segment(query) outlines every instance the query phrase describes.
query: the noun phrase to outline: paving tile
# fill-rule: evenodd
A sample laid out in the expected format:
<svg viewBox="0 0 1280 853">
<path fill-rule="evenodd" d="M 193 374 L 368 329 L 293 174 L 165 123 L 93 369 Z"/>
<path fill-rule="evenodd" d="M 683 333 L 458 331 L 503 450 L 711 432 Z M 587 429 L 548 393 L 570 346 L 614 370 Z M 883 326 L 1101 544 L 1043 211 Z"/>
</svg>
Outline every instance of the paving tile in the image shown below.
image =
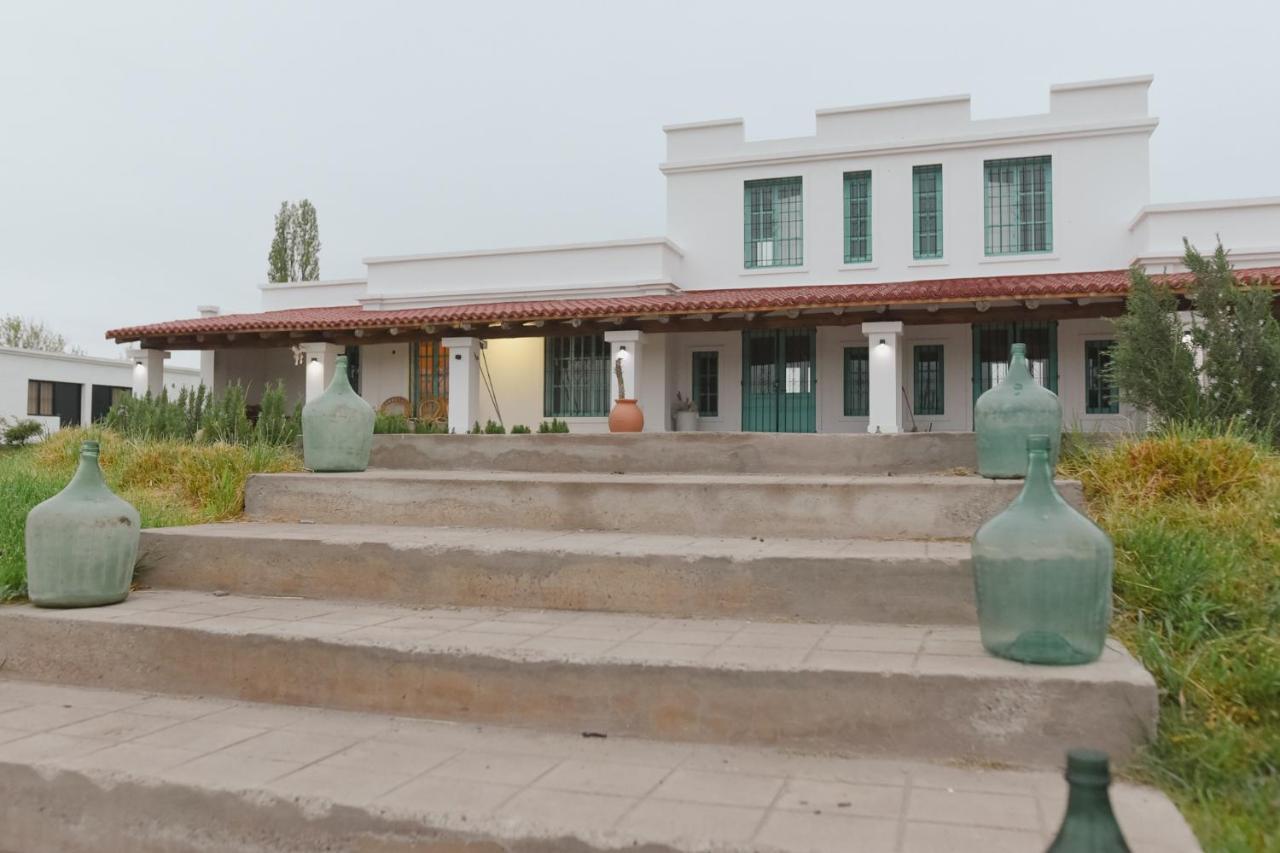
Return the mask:
<svg viewBox="0 0 1280 853">
<path fill-rule="evenodd" d="M 196 614 L 170 610 L 149 610 L 140 613 L 130 614 L 127 618 L 123 616 L 111 621 L 127 622 L 132 625 L 138 625 L 164 627 L 181 627 L 200 623 L 210 618 L 207 614 Z"/>
<path fill-rule="evenodd" d="M 528 650 L 543 655 L 561 657 L 598 657 L 616 644 L 617 640 L 587 639 L 544 635 L 529 638 L 514 648 Z"/>
<path fill-rule="evenodd" d="M 172 726 L 180 721 L 173 718 L 138 714 L 128 711 L 114 711 L 59 728 L 57 733 L 69 736 L 95 738 L 119 742 L 126 741 Z"/>
<path fill-rule="evenodd" d="M 314 712 L 314 709 L 282 705 L 275 705 L 252 703 L 241 703 L 203 718 L 206 722 L 261 729 L 282 728 L 292 726 Z"/>
<path fill-rule="evenodd" d="M 773 631 L 765 631 L 748 629 L 737 633 L 727 640 L 726 645 L 731 646 L 810 650 L 821 640 L 821 636 L 812 634 L 808 632 L 797 633 Z"/>
<path fill-rule="evenodd" d="M 637 642 L 667 644 L 682 644 L 718 646 L 726 642 L 733 636 L 733 632 L 712 630 L 693 627 L 673 627 L 658 625 L 644 630 L 632 637 L 632 641 Z"/>
<path fill-rule="evenodd" d="M 637 626 L 599 624 L 587 622 L 576 622 L 555 627 L 543 637 L 548 638 L 566 638 L 608 641 L 612 644 L 630 639 L 645 629 Z"/>
<path fill-rule="evenodd" d="M 347 805 L 363 806 L 411 780 L 413 776 L 393 773 L 383 769 L 376 770 L 343 766 L 336 766 L 320 763 L 304 767 L 269 783 L 272 790 L 335 801 Z"/>
<path fill-rule="evenodd" d="M 375 799 L 376 805 L 417 815 L 448 815 L 473 820 L 491 812 L 522 789 L 518 786 L 505 785 L 439 777 L 428 775 L 413 780 Z"/>
<path fill-rule="evenodd" d="M 15 729 L 0 729 L 0 745 L 14 740 L 31 736 L 32 732 Z"/>
<path fill-rule="evenodd" d="M 185 720 L 199 718 L 231 707 L 234 703 L 210 699 L 190 699 L 175 697 L 155 696 L 128 707 L 129 713 L 159 716 Z"/>
<path fill-rule="evenodd" d="M 975 826 L 991 826 L 1040 832 L 1042 828 L 1036 801 L 1033 796 L 1010 794 L 915 788 L 908 797 L 907 821 L 924 821 Z"/>
<path fill-rule="evenodd" d="M 644 800 L 615 825 L 618 832 L 653 843 L 682 844 L 696 849 L 718 845 L 745 845 L 752 839 L 765 813 L 764 808 L 753 808 L 653 800 Z"/>
<path fill-rule="evenodd" d="M 211 597 L 207 599 L 181 603 L 166 609 L 176 612 L 210 615 L 229 615 L 257 609 L 262 605 L 257 601 L 252 599 L 226 596 L 228 597 Z"/>
<path fill-rule="evenodd" d="M 513 648 L 527 639 L 527 635 L 465 631 L 448 631 L 424 640 L 421 647 L 464 652 L 481 652 L 489 650 Z"/>
<path fill-rule="evenodd" d="M 1042 834 L 1023 830 L 1001 829 L 953 825 L 907 822 L 900 853 L 937 853 L 942 850 L 951 853 L 1029 853 L 1042 850 L 1048 845 Z"/>
<path fill-rule="evenodd" d="M 430 775 L 440 777 L 506 785 L 524 786 L 529 784 L 558 764 L 556 760 L 540 756 L 475 752 L 465 752 L 431 769 Z"/>
<path fill-rule="evenodd" d="M 808 648 L 779 648 L 747 646 L 724 646 L 714 649 L 703 659 L 703 663 L 710 665 L 750 668 L 767 667 L 790 668 L 798 668 L 803 664 L 808 653 Z"/>
<path fill-rule="evenodd" d="M 707 656 L 711 650 L 711 646 L 701 645 L 666 643 L 644 643 L 627 641 L 617 645 L 607 653 L 606 657 L 618 660 L 643 662 L 657 664 L 670 664 L 697 663 Z"/>
<path fill-rule="evenodd" d="M 341 608 L 305 618 L 301 621 L 328 623 L 347 625 L 353 627 L 364 627 L 384 624 L 397 618 L 394 614 L 371 608 Z"/>
<path fill-rule="evenodd" d="M 467 627 L 467 632 L 473 632 L 520 635 L 527 637 L 542 634 L 550 630 L 554 623 L 540 621 L 526 622 L 513 620 L 493 619 L 474 623 Z"/>
<path fill-rule="evenodd" d="M 274 729 L 227 747 L 222 752 L 226 754 L 241 755 L 305 764 L 318 761 L 352 745 L 355 739 L 326 734 Z"/>
<path fill-rule="evenodd" d="M 211 617 L 200 622 L 200 630 L 218 633 L 232 634 L 251 633 L 267 633 L 280 624 L 279 620 L 260 618 L 237 614 Z"/>
<path fill-rule="evenodd" d="M 339 605 L 327 603 L 298 600 L 288 600 L 272 601 L 264 600 L 261 606 L 244 612 L 244 615 L 254 618 L 267 619 L 278 621 L 294 621 L 316 616 L 338 609 Z"/>
<path fill-rule="evenodd" d="M 149 774 L 169 769 L 192 761 L 201 755 L 199 751 L 132 742 L 118 744 L 64 761 L 64 766 L 75 768 L 89 768 L 114 772 L 132 776 Z"/>
<path fill-rule="evenodd" d="M 291 722 L 285 724 L 283 728 L 293 731 L 336 735 L 351 739 L 369 738 L 384 734 L 394 727 L 396 718 L 384 715 L 325 709 L 307 709 Z"/>
<path fill-rule="evenodd" d="M 341 623 L 301 620 L 297 621 L 280 623 L 269 630 L 275 636 L 309 638 L 322 638 L 339 636 L 354 630 L 354 626 Z"/>
<path fill-rule="evenodd" d="M 898 829 L 896 820 L 855 817 L 837 814 L 788 811 L 775 811 L 769 814 L 755 839 L 757 845 L 774 845 L 778 848 L 790 851 L 809 851 L 813 853 L 890 853 L 895 850 L 896 838 Z M 939 850 L 950 850 L 942 846 Z"/>
<path fill-rule="evenodd" d="M 671 771 L 668 767 L 649 765 L 631 764 L 602 760 L 571 760 L 563 762 L 534 782 L 535 788 L 541 788 L 632 797 L 641 797 L 653 790 Z"/>
<path fill-rule="evenodd" d="M 577 832 L 598 832 L 610 829 L 638 801 L 629 797 L 545 789 L 527 789 L 518 793 L 496 810 L 498 818 L 517 818 L 523 823 L 553 830 L 561 828 Z"/>
<path fill-rule="evenodd" d="M 650 796 L 655 799 L 737 806 L 766 807 L 770 805 L 783 785 L 783 780 L 776 776 L 761 776 L 678 769 L 666 777 Z"/>
<path fill-rule="evenodd" d="M 48 733 L 39 733 L 0 744 L 0 762 L 43 762 L 74 758 L 114 745 L 109 741 L 78 738 Z"/>
<path fill-rule="evenodd" d="M 78 706 L 43 704 L 34 704 L 0 714 L 0 728 L 14 729 L 32 732 L 48 731 L 101 715 L 109 712 L 101 708 Z"/>
<path fill-rule="evenodd" d="M 358 742 L 321 760 L 318 764 L 361 769 L 380 768 L 389 773 L 411 777 L 419 775 L 458 755 L 460 750 L 443 745 L 433 747 L 373 739 Z"/>
<path fill-rule="evenodd" d="M 913 638 L 849 636 L 828 636 L 821 641 L 818 648 L 826 650 L 833 650 L 914 654 L 920 650 L 922 644 L 920 640 Z"/>
<path fill-rule="evenodd" d="M 925 640 L 923 650 L 924 654 L 955 656 L 973 656 L 984 657 L 988 655 L 980 640 L 972 639 L 954 639 L 929 637 Z"/>
<path fill-rule="evenodd" d="M 211 722 L 206 719 L 198 719 L 181 723 L 138 738 L 134 742 L 160 746 L 181 748 L 203 753 L 212 752 L 253 737 L 263 733 L 264 729 Z"/>
<path fill-rule="evenodd" d="M 776 809 L 807 811 L 820 810 L 825 813 L 896 819 L 900 816 L 904 803 L 906 788 L 888 785 L 874 785 L 801 779 L 789 779 L 775 805 Z"/>
<path fill-rule="evenodd" d="M 72 705 L 78 707 L 100 709 L 104 711 L 125 709 L 147 698 L 147 694 L 94 688 L 84 688 L 42 683 L 0 680 L 0 698 L 19 706 L 35 704 L 50 705 Z"/>
<path fill-rule="evenodd" d="M 206 755 L 162 772 L 163 778 L 178 782 L 223 789 L 242 789 L 265 784 L 300 769 L 301 763 L 229 753 L 224 751 Z"/>
<path fill-rule="evenodd" d="M 914 655 L 891 653 L 815 649 L 806 657 L 806 667 L 812 669 L 848 671 L 897 673 L 909 673 L 913 672 Z"/>
</svg>

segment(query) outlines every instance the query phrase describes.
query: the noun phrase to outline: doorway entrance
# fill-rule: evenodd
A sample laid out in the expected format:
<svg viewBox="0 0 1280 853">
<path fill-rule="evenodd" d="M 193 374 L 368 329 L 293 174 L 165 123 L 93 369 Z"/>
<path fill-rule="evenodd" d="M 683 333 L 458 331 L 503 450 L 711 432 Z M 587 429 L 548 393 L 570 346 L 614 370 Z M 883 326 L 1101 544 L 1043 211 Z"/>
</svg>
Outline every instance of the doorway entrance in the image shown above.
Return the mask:
<svg viewBox="0 0 1280 853">
<path fill-rule="evenodd" d="M 1033 376 L 1042 385 L 1057 393 L 1058 387 L 1058 370 L 1057 321 L 973 324 L 973 401 L 1006 376 L 1013 343 L 1026 343 L 1027 359 Z"/>
<path fill-rule="evenodd" d="M 439 339 L 417 341 L 411 349 L 411 369 L 410 398 L 412 413 L 416 418 L 443 426 L 447 424 L 448 400 L 448 366 L 447 349 L 442 346 Z"/>
<path fill-rule="evenodd" d="M 743 331 L 742 431 L 816 433 L 816 329 L 748 330 Z"/>
</svg>

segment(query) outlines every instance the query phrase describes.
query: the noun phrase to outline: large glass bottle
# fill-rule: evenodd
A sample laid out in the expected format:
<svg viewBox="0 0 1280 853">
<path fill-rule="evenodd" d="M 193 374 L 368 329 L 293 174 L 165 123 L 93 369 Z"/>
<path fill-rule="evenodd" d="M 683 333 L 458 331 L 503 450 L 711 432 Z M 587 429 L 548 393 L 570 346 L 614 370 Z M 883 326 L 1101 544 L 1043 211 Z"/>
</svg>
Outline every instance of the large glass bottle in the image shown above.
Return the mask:
<svg viewBox="0 0 1280 853">
<path fill-rule="evenodd" d="M 114 494 L 105 483 L 99 464 L 99 443 L 90 441 L 82 443 L 78 470 L 70 482 L 62 491 L 30 510 L 26 519 L 25 534 L 28 594 L 33 604 L 45 607 L 81 607 L 111 604 L 124 600 L 129 592 L 140 539 L 140 515 L 134 507 Z"/>
<path fill-rule="evenodd" d="M 1055 489 L 1049 458 L 1050 437 L 1036 434 L 1027 439 L 1026 481 L 1020 493 L 1007 508 L 980 527 L 972 540 L 972 556 L 981 639 L 985 648 L 994 655 L 1034 664 L 1083 664 L 1097 659 L 1103 650 L 1110 619 L 1114 552 L 1110 538 L 1095 524 L 1068 504 Z"/>
<path fill-rule="evenodd" d="M 1075 749 L 1068 752 L 1066 774 L 1069 790 L 1066 812 L 1059 831 L 1046 853 L 1129 853 L 1129 849 L 1114 814 L 1108 792 L 1110 777 L 1108 757 L 1105 753 L 1092 750 Z"/>
<path fill-rule="evenodd" d="M 1026 344 L 1016 342 L 1012 347 L 1012 356 L 1005 378 L 980 396 L 973 409 L 978 455 L 978 474 L 990 478 L 1021 478 L 1026 472 L 1025 450 L 1027 437 L 1036 433 L 1050 436 L 1050 466 L 1057 466 L 1062 428 L 1062 407 L 1057 395 L 1035 380 L 1026 358 Z"/>
<path fill-rule="evenodd" d="M 320 472 L 352 472 L 365 470 L 369 463 L 375 419 L 374 409 L 354 391 L 349 382 L 346 355 L 338 355 L 332 382 L 324 393 L 304 406 L 302 416 L 304 466 L 310 470 Z"/>
</svg>

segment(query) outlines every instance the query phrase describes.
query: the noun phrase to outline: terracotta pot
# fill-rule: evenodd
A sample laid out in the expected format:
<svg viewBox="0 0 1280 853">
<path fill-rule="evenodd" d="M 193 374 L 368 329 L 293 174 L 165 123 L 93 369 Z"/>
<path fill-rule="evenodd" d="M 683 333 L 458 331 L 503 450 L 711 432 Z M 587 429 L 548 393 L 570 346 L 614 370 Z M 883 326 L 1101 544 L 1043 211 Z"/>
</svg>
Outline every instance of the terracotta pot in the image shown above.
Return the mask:
<svg viewBox="0 0 1280 853">
<path fill-rule="evenodd" d="M 644 424 L 644 417 L 635 399 L 618 399 L 610 413 L 608 421 L 610 432 L 616 433 L 625 432 L 642 432 Z"/>
</svg>

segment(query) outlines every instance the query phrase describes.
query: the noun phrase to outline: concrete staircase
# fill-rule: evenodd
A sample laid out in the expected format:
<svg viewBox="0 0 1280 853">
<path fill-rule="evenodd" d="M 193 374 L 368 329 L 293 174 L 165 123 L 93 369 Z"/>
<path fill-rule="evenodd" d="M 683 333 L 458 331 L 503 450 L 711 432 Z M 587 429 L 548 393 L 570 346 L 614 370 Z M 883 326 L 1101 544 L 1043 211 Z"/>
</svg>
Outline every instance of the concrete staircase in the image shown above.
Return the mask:
<svg viewBox="0 0 1280 853">
<path fill-rule="evenodd" d="M 37 804 L 65 786 L 82 796 L 84 819 L 69 830 L 50 811 L 0 816 L 59 843 L 29 842 L 19 850 L 76 849 L 76 838 L 116 832 L 123 849 L 192 850 L 150 823 L 111 818 L 121 773 L 213 815 L 172 818 L 237 849 L 464 850 L 600 850 L 635 845 L 651 850 L 969 849 L 1042 849 L 1060 814 L 1060 801 L 997 801 L 1006 793 L 1061 790 L 1053 769 L 1069 745 L 1098 745 L 1123 762 L 1154 730 L 1157 698 L 1151 677 L 1115 642 L 1089 667 L 1036 668 L 991 658 L 981 650 L 974 619 L 966 537 L 1017 493 L 1017 485 L 973 478 L 973 436 L 755 436 L 698 434 L 641 436 L 379 436 L 372 470 L 358 475 L 257 475 L 248 484 L 244 523 L 145 531 L 138 578 L 147 588 L 116 607 L 80 611 L 0 610 L 0 681 L 0 775 Z M 1137 849 L 1197 849 L 1175 811 L 1153 791 L 1134 789 L 1158 822 L 1126 827 Z M 941 774 L 977 799 L 949 812 L 910 780 Z M 17 697 L 73 689 L 74 721 L 42 699 L 6 711 L 6 688 Z M 397 763 L 406 738 L 439 763 Z M 874 808 L 832 787 L 865 786 Z M 1079 502 L 1079 484 L 1064 483 L 1064 493 Z M 231 832 L 228 820 L 262 832 Z M 353 803 L 351 786 L 370 792 Z"/>
</svg>

